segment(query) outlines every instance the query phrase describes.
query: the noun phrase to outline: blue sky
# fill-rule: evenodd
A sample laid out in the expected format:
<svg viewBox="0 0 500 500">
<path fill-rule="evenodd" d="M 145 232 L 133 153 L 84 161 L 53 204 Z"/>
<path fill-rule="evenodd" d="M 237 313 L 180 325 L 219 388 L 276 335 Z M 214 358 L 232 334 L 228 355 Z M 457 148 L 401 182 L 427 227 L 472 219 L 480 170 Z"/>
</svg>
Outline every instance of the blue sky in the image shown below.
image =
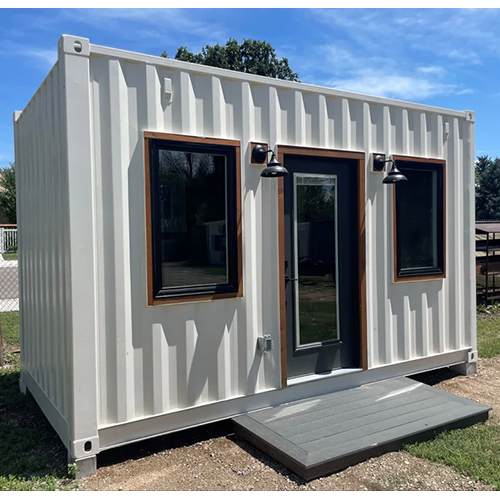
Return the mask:
<svg viewBox="0 0 500 500">
<path fill-rule="evenodd" d="M 12 116 L 13 110 L 22 110 L 41 83 L 55 61 L 57 41 L 62 33 L 90 38 L 91 43 L 155 55 L 159 55 L 164 49 L 173 58 L 179 45 L 197 52 L 206 44 L 223 44 L 231 37 L 238 39 L 251 38 L 269 41 L 281 57 L 287 57 L 292 69 L 299 74 L 302 82 L 455 109 L 470 109 L 476 112 L 476 155 L 500 156 L 499 117 L 500 99 L 500 9 L 275 9 L 0 9 L 0 167 L 7 166 L 14 158 Z"/>
</svg>

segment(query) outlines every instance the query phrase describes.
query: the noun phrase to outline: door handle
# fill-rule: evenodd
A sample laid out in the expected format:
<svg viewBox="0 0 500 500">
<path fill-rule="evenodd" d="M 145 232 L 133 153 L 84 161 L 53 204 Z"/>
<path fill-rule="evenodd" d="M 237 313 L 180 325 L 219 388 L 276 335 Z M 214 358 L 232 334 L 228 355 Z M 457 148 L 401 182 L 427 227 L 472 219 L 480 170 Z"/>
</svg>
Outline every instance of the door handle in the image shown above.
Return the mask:
<svg viewBox="0 0 500 500">
<path fill-rule="evenodd" d="M 298 278 L 290 278 L 286 276 L 285 277 L 285 282 L 292 281 L 298 281 Z"/>
</svg>

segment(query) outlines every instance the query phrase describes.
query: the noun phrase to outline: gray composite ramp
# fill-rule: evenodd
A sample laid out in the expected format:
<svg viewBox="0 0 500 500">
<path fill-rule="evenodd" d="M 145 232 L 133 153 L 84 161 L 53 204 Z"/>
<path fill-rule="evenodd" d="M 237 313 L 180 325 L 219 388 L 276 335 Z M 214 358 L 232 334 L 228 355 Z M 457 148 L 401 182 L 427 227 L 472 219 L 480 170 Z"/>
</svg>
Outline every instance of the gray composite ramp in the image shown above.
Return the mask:
<svg viewBox="0 0 500 500">
<path fill-rule="evenodd" d="M 445 430 L 469 426 L 488 418 L 489 407 L 404 377 L 392 379 L 361 386 L 356 388 L 306 399 L 232 418 L 235 432 L 254 444 L 302 477 L 307 480 L 339 470 L 369 458 L 400 449 L 405 444 L 426 440 Z"/>
</svg>

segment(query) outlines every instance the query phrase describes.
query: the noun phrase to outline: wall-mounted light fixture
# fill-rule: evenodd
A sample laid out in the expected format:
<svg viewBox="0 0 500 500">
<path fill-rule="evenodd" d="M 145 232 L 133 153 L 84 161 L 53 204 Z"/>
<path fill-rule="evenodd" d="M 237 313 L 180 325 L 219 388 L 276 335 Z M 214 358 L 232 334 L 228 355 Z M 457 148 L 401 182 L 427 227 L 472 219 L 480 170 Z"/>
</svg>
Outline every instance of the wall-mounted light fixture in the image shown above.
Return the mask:
<svg viewBox="0 0 500 500">
<path fill-rule="evenodd" d="M 257 163 L 264 163 L 267 159 L 268 152 L 272 153 L 271 159 L 267 164 L 266 168 L 260 173 L 261 177 L 282 177 L 287 175 L 288 173 L 287 169 L 280 164 L 277 160 L 274 151 L 270 149 L 267 150 L 264 146 L 260 145 L 253 146 L 252 155 L 253 160 Z"/>
<path fill-rule="evenodd" d="M 376 171 L 383 171 L 385 163 L 392 162 L 392 167 L 388 174 L 383 180 L 383 184 L 391 184 L 396 183 L 400 181 L 407 181 L 406 176 L 400 172 L 396 165 L 396 162 L 390 158 L 386 159 L 383 155 L 377 155 L 373 160 L 373 169 Z"/>
</svg>

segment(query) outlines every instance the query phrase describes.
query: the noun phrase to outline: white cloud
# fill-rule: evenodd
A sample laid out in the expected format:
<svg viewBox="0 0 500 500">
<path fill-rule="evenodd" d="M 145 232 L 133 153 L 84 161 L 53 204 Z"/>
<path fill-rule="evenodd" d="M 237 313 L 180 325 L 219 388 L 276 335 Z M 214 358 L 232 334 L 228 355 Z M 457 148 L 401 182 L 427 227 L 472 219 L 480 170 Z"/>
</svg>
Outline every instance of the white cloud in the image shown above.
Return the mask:
<svg viewBox="0 0 500 500">
<path fill-rule="evenodd" d="M 443 67 L 437 66 L 422 66 L 424 67 L 419 67 L 418 66 L 417 71 L 421 73 L 428 74 L 443 75 L 445 71 Z"/>
<path fill-rule="evenodd" d="M 332 86 L 341 89 L 371 95 L 408 100 L 417 100 L 424 99 L 438 95 L 445 95 L 454 93 L 455 89 L 454 85 L 437 83 L 431 80 L 408 76 L 386 75 L 382 77 L 373 74 L 345 79 L 335 79 L 330 82 Z"/>
<path fill-rule="evenodd" d="M 315 74 L 317 78 L 312 79 L 312 83 L 365 94 L 408 100 L 422 100 L 441 95 L 459 95 L 471 93 L 471 89 L 464 89 L 458 82 L 450 82 L 447 78 L 447 72 L 444 67 L 436 65 L 425 65 L 414 67 L 410 61 L 401 61 L 393 58 L 367 54 L 363 51 L 356 52 L 339 43 L 320 47 L 316 53 L 310 53 L 306 68 L 310 74 Z M 311 71 L 315 67 L 321 67 L 321 77 Z"/>
<path fill-rule="evenodd" d="M 481 58 L 475 51 L 465 49 L 453 49 L 447 52 L 446 56 L 451 59 L 465 64 L 479 65 L 483 64 Z"/>
<path fill-rule="evenodd" d="M 26 47 L 19 46 L 16 52 L 20 55 L 22 55 L 39 61 L 42 65 L 52 67 L 57 60 L 57 49 L 34 49 L 30 46 Z"/>
<path fill-rule="evenodd" d="M 359 44 L 367 53 L 388 52 L 399 55 L 410 49 L 419 54 L 434 54 L 440 57 L 449 58 L 455 63 L 470 64 L 480 64 L 482 57 L 489 55 L 500 57 L 500 37 L 497 27 L 500 20 L 500 9 L 349 9 L 313 10 L 312 15 L 316 20 L 334 27 L 336 32 Z"/>
<path fill-rule="evenodd" d="M 5 39 L 2 44 L 2 50 L 0 53 L 4 56 L 20 56 L 28 59 L 34 63 L 38 68 L 44 71 L 50 70 L 57 60 L 57 49 L 54 47 L 53 49 L 35 48 L 32 43 L 28 45 L 14 42 Z"/>
<path fill-rule="evenodd" d="M 485 42 L 490 47 L 493 29 L 482 30 L 480 24 L 484 20 L 485 12 L 476 13 L 457 9 L 333 9 L 308 11 L 313 21 L 323 23 L 331 27 L 330 39 L 333 43 L 308 52 L 309 60 L 305 66 L 307 73 L 315 76 L 315 83 L 358 92 L 407 100 L 423 100 L 442 95 L 464 95 L 474 93 L 465 83 L 471 66 L 481 64 L 483 55 L 480 49 Z M 470 29 L 486 33 L 468 36 Z"/>
<path fill-rule="evenodd" d="M 69 9 L 65 11 L 65 15 L 75 20 L 89 24 L 104 23 L 107 28 L 123 36 L 144 41 L 155 40 L 175 42 L 176 34 L 182 33 L 184 40 L 187 36 L 203 40 L 202 45 L 211 44 L 220 41 L 223 37 L 227 39 L 226 28 L 217 23 L 211 22 L 196 9 L 136 9 L 122 8 L 120 9 Z"/>
</svg>

